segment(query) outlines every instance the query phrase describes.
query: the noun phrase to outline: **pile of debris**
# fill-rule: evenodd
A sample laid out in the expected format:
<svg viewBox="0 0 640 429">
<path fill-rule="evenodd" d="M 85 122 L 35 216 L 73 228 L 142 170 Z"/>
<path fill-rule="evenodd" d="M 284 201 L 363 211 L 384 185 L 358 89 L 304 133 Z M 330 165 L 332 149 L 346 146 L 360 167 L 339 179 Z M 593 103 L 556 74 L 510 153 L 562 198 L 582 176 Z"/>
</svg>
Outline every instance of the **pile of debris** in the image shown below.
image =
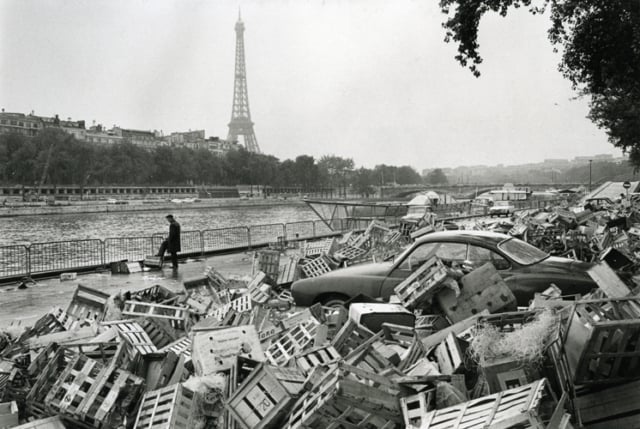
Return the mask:
<svg viewBox="0 0 640 429">
<path fill-rule="evenodd" d="M 572 428 L 640 427 L 640 300 L 604 261 L 591 274 L 601 288 L 589 297 L 562 297 L 555 287 L 535 296 L 528 308 L 517 307 L 515 297 L 490 263 L 465 274 L 432 257 L 398 286 L 389 303 L 366 299 L 335 307 L 295 307 L 287 287 L 298 275 L 313 276 L 329 268 L 383 255 L 401 241 L 390 229 L 376 223 L 363 233 L 306 244 L 298 255 L 281 264 L 279 251 L 268 250 L 258 253 L 257 270 L 249 282 L 230 281 L 210 266 L 202 275 L 184 281 L 184 290 L 178 294 L 160 286 L 112 296 L 79 284 L 67 309 L 54 308 L 22 333 L 0 333 L 0 428 L 377 428 Z"/>
<path fill-rule="evenodd" d="M 510 234 L 527 242 L 555 256 L 561 256 L 587 262 L 606 260 L 614 270 L 624 269 L 630 271 L 635 270 L 640 262 L 640 202 L 630 203 L 625 200 L 618 203 L 596 205 L 591 203 L 584 206 L 547 207 L 543 210 L 524 210 L 516 213 L 511 220 L 500 220 L 492 222 L 476 222 L 472 229 L 489 229 Z"/>
</svg>

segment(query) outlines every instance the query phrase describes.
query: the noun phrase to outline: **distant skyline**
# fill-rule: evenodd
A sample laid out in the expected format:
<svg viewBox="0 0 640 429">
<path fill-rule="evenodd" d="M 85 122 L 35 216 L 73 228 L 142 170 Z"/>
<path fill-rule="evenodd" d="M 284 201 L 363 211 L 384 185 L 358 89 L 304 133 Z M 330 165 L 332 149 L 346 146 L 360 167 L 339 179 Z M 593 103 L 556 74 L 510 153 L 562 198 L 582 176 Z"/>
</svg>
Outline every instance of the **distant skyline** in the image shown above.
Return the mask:
<svg viewBox="0 0 640 429">
<path fill-rule="evenodd" d="M 477 79 L 455 61 L 456 45 L 444 43 L 443 19 L 436 2 L 364 0 L 271 1 L 135 0 L 4 0 L 0 2 L 0 107 L 12 111 L 59 117 L 144 130 L 181 131 L 205 129 L 207 136 L 226 137 L 231 114 L 235 44 L 234 27 L 240 5 L 245 26 L 245 47 L 250 108 L 258 143 L 263 152 L 285 160 L 304 153 L 319 158 L 327 153 L 354 159 L 356 165 L 371 168 L 377 164 L 412 165 L 416 170 L 475 165 L 513 165 L 541 162 L 547 158 L 570 159 L 604 153 L 619 157 L 622 153 L 607 142 L 606 134 L 587 119 L 588 100 L 580 99 L 557 70 L 560 54 L 554 53 L 546 35 L 549 17 L 529 15 L 525 10 L 513 11 L 506 19 L 489 13 L 480 25 L 481 78 Z"/>
</svg>

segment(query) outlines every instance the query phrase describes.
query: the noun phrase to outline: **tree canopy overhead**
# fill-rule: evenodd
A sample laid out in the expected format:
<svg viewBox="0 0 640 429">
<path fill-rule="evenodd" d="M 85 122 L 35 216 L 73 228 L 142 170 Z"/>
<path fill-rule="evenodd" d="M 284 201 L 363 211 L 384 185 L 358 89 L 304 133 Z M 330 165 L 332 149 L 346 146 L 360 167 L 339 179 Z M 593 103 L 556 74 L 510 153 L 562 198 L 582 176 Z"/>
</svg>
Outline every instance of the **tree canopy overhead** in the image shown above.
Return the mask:
<svg viewBox="0 0 640 429">
<path fill-rule="evenodd" d="M 548 36 L 555 49 L 562 50 L 562 59 L 559 68 L 564 77 L 568 79 L 579 94 L 590 98 L 590 119 L 598 126 L 606 131 L 612 144 L 629 154 L 630 160 L 636 169 L 640 168 L 640 1 L 636 0 L 440 0 L 440 8 L 447 18 L 443 25 L 446 30 L 445 41 L 459 44 L 456 59 L 463 67 L 468 67 L 475 76 L 480 76 L 479 66 L 482 62 L 477 39 L 480 20 L 485 13 L 492 12 L 505 16 L 511 8 L 526 7 L 534 14 L 548 12 L 551 20 Z"/>
</svg>

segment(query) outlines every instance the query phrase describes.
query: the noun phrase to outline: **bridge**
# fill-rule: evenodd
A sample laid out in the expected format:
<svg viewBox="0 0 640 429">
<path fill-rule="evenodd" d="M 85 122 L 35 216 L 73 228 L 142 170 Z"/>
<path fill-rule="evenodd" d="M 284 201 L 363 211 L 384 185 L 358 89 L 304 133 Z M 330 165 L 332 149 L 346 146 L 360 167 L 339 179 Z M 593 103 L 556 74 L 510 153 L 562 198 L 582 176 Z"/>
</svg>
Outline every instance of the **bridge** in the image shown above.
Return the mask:
<svg viewBox="0 0 640 429">
<path fill-rule="evenodd" d="M 406 198 L 420 192 L 431 190 L 437 192 L 441 192 L 448 193 L 459 198 L 468 199 L 474 198 L 476 194 L 480 194 L 495 189 L 503 189 L 504 183 L 498 184 L 459 184 L 437 185 L 411 185 L 389 186 L 380 187 L 379 198 Z M 588 187 L 588 183 L 573 183 L 555 184 L 546 183 L 542 184 L 514 184 L 515 188 L 526 187 L 534 191 L 543 191 L 550 188 L 563 189 L 569 189 L 583 186 Z"/>
</svg>

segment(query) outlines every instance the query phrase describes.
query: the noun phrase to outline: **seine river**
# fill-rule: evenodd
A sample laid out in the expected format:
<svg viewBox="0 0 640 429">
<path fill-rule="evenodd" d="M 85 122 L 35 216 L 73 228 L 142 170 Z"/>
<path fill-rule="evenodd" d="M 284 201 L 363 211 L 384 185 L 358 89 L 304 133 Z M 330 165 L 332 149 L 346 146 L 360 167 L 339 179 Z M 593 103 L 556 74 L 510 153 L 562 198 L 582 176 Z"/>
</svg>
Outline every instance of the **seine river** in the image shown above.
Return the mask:
<svg viewBox="0 0 640 429">
<path fill-rule="evenodd" d="M 85 239 L 101 239 L 117 237 L 146 237 L 158 232 L 165 233 L 168 229 L 168 224 L 165 218 L 167 211 L 146 211 L 142 212 L 75 214 L 9 217 L 0 219 L 2 226 L 0 237 L 0 246 L 19 244 L 24 245 L 32 243 Z M 215 229 L 234 226 L 242 226 L 315 220 L 320 220 L 310 209 L 302 205 L 282 206 L 278 206 L 182 209 L 172 212 L 184 231 Z"/>
</svg>

